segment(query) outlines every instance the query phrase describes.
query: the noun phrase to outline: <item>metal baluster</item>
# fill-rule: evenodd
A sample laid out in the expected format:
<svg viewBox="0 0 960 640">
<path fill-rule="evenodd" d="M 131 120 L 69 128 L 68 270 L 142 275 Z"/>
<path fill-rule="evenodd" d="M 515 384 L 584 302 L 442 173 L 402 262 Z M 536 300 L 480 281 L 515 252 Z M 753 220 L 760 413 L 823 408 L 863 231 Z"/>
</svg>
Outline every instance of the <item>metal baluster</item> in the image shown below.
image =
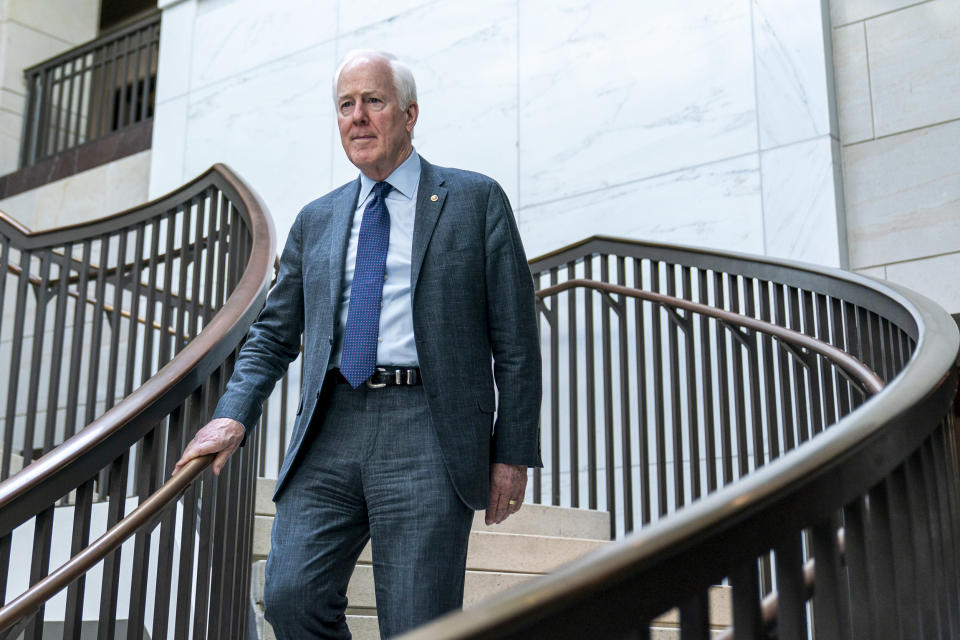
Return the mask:
<svg viewBox="0 0 960 640">
<path fill-rule="evenodd" d="M 683 425 L 685 416 L 681 406 L 679 376 L 679 347 L 677 329 L 678 316 L 676 311 L 666 307 L 667 315 L 666 329 L 667 335 L 669 382 L 669 399 L 671 422 L 671 444 L 673 468 L 674 510 L 680 509 L 685 502 L 685 484 L 683 470 Z M 666 295 L 676 298 L 676 266 L 668 263 L 663 266 L 666 283 Z M 691 465 L 696 464 L 691 459 Z"/>
<path fill-rule="evenodd" d="M 560 401 L 559 378 L 559 296 L 553 296 L 550 302 L 549 312 L 547 316 L 549 328 L 549 347 L 550 351 L 549 360 L 550 415 L 551 473 L 551 504 L 557 506 L 561 504 L 560 479 L 561 475 L 560 452 L 560 420 L 559 411 Z M 552 268 L 549 275 L 551 285 L 556 285 L 558 281 L 558 275 L 557 268 Z"/>
<path fill-rule="evenodd" d="M 749 332 L 750 337 L 744 344 L 747 360 L 748 374 L 746 380 L 750 401 L 750 412 L 749 417 L 752 430 L 752 440 L 754 459 L 754 469 L 761 467 L 765 464 L 765 454 L 763 422 L 759 383 L 760 375 L 758 353 L 761 343 L 761 334 L 757 332 Z M 747 317 L 753 318 L 757 317 L 754 287 L 756 282 L 751 278 L 743 278 L 744 297 L 744 312 Z M 765 555 L 765 562 L 769 563 L 769 557 Z"/>
<path fill-rule="evenodd" d="M 627 300 L 622 295 L 615 308 L 618 316 L 618 345 L 619 361 L 618 370 L 620 381 L 619 393 L 620 397 L 621 454 L 623 493 L 623 516 L 625 533 L 633 532 L 634 527 L 631 436 L 630 403 L 630 389 L 628 353 Z M 623 257 L 618 256 L 616 263 L 618 284 L 626 286 L 626 263 Z"/>
<path fill-rule="evenodd" d="M 666 460 L 666 441 L 663 378 L 663 356 L 662 352 L 663 336 L 661 321 L 662 307 L 654 305 L 652 309 L 651 320 L 651 339 L 653 368 L 652 372 L 654 411 L 655 444 L 656 452 L 657 482 L 657 514 L 661 517 L 667 514 L 668 507 Z M 660 293 L 660 263 L 651 260 L 650 267 L 650 287 L 652 291 Z"/>
<path fill-rule="evenodd" d="M 118 547 L 103 560 L 103 573 L 100 596 L 98 640 L 115 640 L 117 606 L 120 576 L 120 564 L 122 547 Z M 108 477 L 109 489 L 109 498 L 107 520 L 108 529 L 117 523 L 124 515 L 127 481 L 129 451 L 125 451 L 122 455 L 113 461 L 109 467 Z"/>
<path fill-rule="evenodd" d="M 900 623 L 897 614 L 896 583 L 893 558 L 895 551 L 892 544 L 889 498 L 886 483 L 882 481 L 869 491 L 867 497 L 869 511 L 864 519 L 867 550 L 867 560 L 870 565 L 870 585 L 872 601 L 874 605 L 874 623 L 877 630 L 889 630 L 896 629 Z"/>
<path fill-rule="evenodd" d="M 134 53 L 128 53 L 127 58 L 134 57 L 133 71 L 132 76 L 125 73 L 125 83 L 129 80 L 129 87 L 130 103 L 126 121 L 128 126 L 138 122 L 137 115 L 137 108 L 139 100 L 140 86 L 141 56 L 144 46 L 144 36 L 147 35 L 147 29 L 139 29 L 131 36 L 135 38 Z"/>
<path fill-rule="evenodd" d="M 952 546 L 952 538 L 944 527 L 945 510 L 941 510 L 940 489 L 936 474 L 938 470 L 933 450 L 936 431 L 922 445 L 919 452 L 920 460 L 920 469 L 923 475 L 924 489 L 926 496 L 928 529 L 930 536 L 934 590 L 924 592 L 932 595 L 936 605 L 935 612 L 938 616 L 940 637 L 953 637 L 957 634 L 952 632 L 948 600 L 948 579 L 944 570 L 947 565 L 947 554 L 946 547 Z"/>
<path fill-rule="evenodd" d="M 80 374 L 83 355 L 87 350 L 87 345 L 84 340 L 86 311 L 88 303 L 87 289 L 89 284 L 92 244 L 90 238 L 83 241 L 82 256 L 77 278 L 76 301 L 74 306 L 73 323 L 69 370 L 69 384 L 65 420 L 65 439 L 75 434 L 77 427 L 78 406 L 82 383 Z"/>
<path fill-rule="evenodd" d="M 698 418 L 696 388 L 696 371 L 693 314 L 688 311 L 685 315 L 686 321 L 684 328 L 684 350 L 686 374 L 684 378 L 686 395 L 688 432 L 688 442 L 690 466 L 690 479 L 689 483 L 692 501 L 698 499 L 701 494 L 701 467 L 699 422 Z M 683 266 L 681 270 L 681 276 L 682 298 L 689 300 L 693 300 L 692 292 L 691 271 L 689 266 Z"/>
<path fill-rule="evenodd" d="M 687 599 L 680 607 L 680 640 L 710 640 L 709 597 L 708 593 L 700 592 Z"/>
<path fill-rule="evenodd" d="M 868 560 L 865 538 L 866 519 L 866 510 L 863 498 L 859 498 L 844 508 L 844 548 L 850 594 L 850 634 L 842 636 L 854 640 L 871 640 L 881 636 L 878 629 L 874 629 L 873 618 L 876 607 L 871 594 L 871 582 L 877 578 L 871 574 L 871 564 Z"/>
<path fill-rule="evenodd" d="M 125 229 L 116 236 L 118 245 L 115 270 L 115 276 L 113 284 L 113 309 L 110 318 L 110 343 L 108 359 L 105 409 L 110 409 L 114 404 L 116 399 L 119 362 L 119 341 L 121 330 L 124 282 L 124 270 L 127 250 L 127 233 Z M 128 344 L 128 348 L 133 346 Z"/>
<path fill-rule="evenodd" d="M 743 368 L 744 347 L 740 338 L 740 330 L 735 327 L 728 327 L 733 339 L 730 341 L 732 373 L 730 381 L 734 398 L 734 419 L 738 467 L 738 477 L 742 477 L 748 474 L 750 470 L 749 457 L 749 446 L 747 434 L 745 399 L 743 388 L 745 378 Z M 729 310 L 735 313 L 740 313 L 739 275 L 727 274 Z M 732 332 L 737 332 L 738 336 L 734 337 Z"/>
<path fill-rule="evenodd" d="M 128 395 L 133 391 L 135 379 L 139 330 L 139 318 L 142 282 L 143 254 L 145 242 L 146 223 L 142 222 L 135 226 L 134 254 L 129 275 L 131 290 L 127 343 L 127 360 L 125 365 L 124 388 L 124 396 Z M 145 334 L 150 332 L 150 317 L 145 317 L 144 330 Z"/>
<path fill-rule="evenodd" d="M 768 335 L 762 334 L 757 337 L 761 350 L 761 360 L 764 372 L 763 381 L 765 404 L 765 419 L 767 427 L 766 433 L 768 454 L 771 461 L 780 456 L 780 434 L 777 422 L 777 392 L 774 365 L 774 355 L 775 341 Z M 759 281 L 760 309 L 759 318 L 767 322 L 773 322 L 772 309 L 770 295 L 770 281 Z"/>
<path fill-rule="evenodd" d="M 146 296 L 145 313 L 144 338 L 141 361 L 141 384 L 147 381 L 154 371 L 154 335 L 158 331 L 154 328 L 158 290 L 157 286 L 158 272 L 159 244 L 163 222 L 166 221 L 167 225 L 171 224 L 170 215 L 157 216 L 149 221 L 150 241 L 150 248 L 148 254 Z M 163 327 L 161 323 L 159 331 L 163 332 Z"/>
<path fill-rule="evenodd" d="M 798 442 L 802 443 L 808 440 L 812 435 L 808 415 L 808 406 L 810 399 L 807 389 L 806 370 L 805 363 L 794 356 L 793 365 L 794 398 L 797 416 L 797 424 Z M 788 287 L 789 319 L 788 327 L 799 332 L 803 331 L 801 324 L 800 291 L 795 287 Z"/>
<path fill-rule="evenodd" d="M 594 344 L 594 303 L 595 295 L 593 291 L 585 288 L 584 293 L 585 368 L 586 406 L 586 426 L 588 470 L 588 508 L 595 511 L 598 507 L 597 455 L 596 438 L 596 402 L 595 398 L 596 384 Z M 587 256 L 584 261 L 584 277 L 589 280 L 593 278 L 593 256 Z M 615 537 L 615 524 L 611 517 L 611 538 Z"/>
<path fill-rule="evenodd" d="M 775 549 L 778 601 L 777 624 L 777 640 L 803 640 L 807 639 L 806 614 L 806 590 L 804 585 L 803 564 L 803 548 L 800 530 L 795 530 L 786 534 Z"/>
<path fill-rule="evenodd" d="M 915 611 L 916 619 L 920 626 L 920 637 L 925 638 L 942 637 L 938 629 L 938 617 L 936 613 L 935 598 L 936 583 L 934 579 L 933 553 L 930 533 L 930 510 L 928 506 L 928 497 L 923 477 L 922 460 L 918 450 L 907 458 L 905 470 L 906 476 L 908 512 L 911 520 L 912 557 L 916 573 L 916 583 L 918 587 L 918 607 Z"/>
<path fill-rule="evenodd" d="M 717 425 L 713 428 L 719 427 L 721 439 L 722 470 L 723 486 L 733 481 L 732 451 L 731 435 L 728 427 L 731 423 L 730 418 L 729 383 L 725 329 L 721 323 L 715 321 L 715 341 L 714 346 L 717 359 L 717 387 L 719 391 L 719 412 Z M 719 272 L 714 272 L 714 307 L 721 309 L 725 308 L 724 301 L 723 274 Z"/>
<path fill-rule="evenodd" d="M 612 523 L 616 523 L 617 517 L 615 474 L 614 438 L 612 384 L 612 362 L 611 323 L 610 314 L 613 309 L 609 296 L 601 295 L 601 318 L 603 406 L 604 439 L 605 489 L 607 507 Z M 602 282 L 610 282 L 609 267 L 609 256 L 601 253 L 600 260 L 600 278 Z"/>
<path fill-rule="evenodd" d="M 54 512 L 54 506 L 52 505 L 37 514 L 34 519 L 33 542 L 33 548 L 30 575 L 30 585 L 35 584 L 48 574 L 49 568 Z M 32 619 L 26 628 L 23 640 L 41 640 L 43 634 L 45 603 L 32 615 Z"/>
<path fill-rule="evenodd" d="M 567 323 L 568 342 L 567 346 L 568 356 L 568 375 L 569 455 L 571 475 L 571 499 L 570 506 L 577 509 L 580 505 L 579 484 L 580 471 L 579 463 L 578 376 L 578 340 L 576 314 L 576 290 L 569 290 L 566 296 L 568 314 Z M 567 263 L 566 279 L 571 280 L 576 278 L 576 263 L 571 261 Z"/>
<path fill-rule="evenodd" d="M 937 500 L 934 506 L 940 523 L 940 542 L 943 559 L 937 566 L 943 580 L 942 588 L 944 595 L 942 605 L 945 610 L 946 620 L 945 628 L 949 637 L 955 637 L 960 631 L 960 611 L 957 598 L 960 593 L 960 583 L 958 579 L 956 547 L 950 543 L 958 536 L 951 503 L 953 498 L 950 486 L 951 477 L 955 477 L 955 470 L 950 466 L 944 453 L 944 426 L 942 422 L 930 438 L 930 453 L 932 460 L 932 471 Z"/>
<path fill-rule="evenodd" d="M 699 350 L 702 362 L 701 369 L 701 393 L 703 400 L 704 427 L 707 493 L 711 493 L 718 488 L 716 433 L 716 421 L 714 417 L 713 388 L 713 377 L 712 372 L 715 350 L 711 347 L 710 332 L 711 320 L 702 314 L 699 318 L 699 327 L 700 341 Z M 701 268 L 698 272 L 698 301 L 703 304 L 709 304 L 709 278 L 708 271 Z"/>
<path fill-rule="evenodd" d="M 88 545 L 91 522 L 93 499 L 94 477 L 77 487 L 74 503 L 74 513 L 70 553 L 71 557 L 75 556 Z M 86 579 L 85 573 L 68 586 L 65 613 L 63 638 L 76 638 L 81 636 Z"/>
<path fill-rule="evenodd" d="M 901 634 L 907 632 L 905 637 L 909 637 L 918 630 L 909 631 L 905 630 L 915 623 L 914 614 L 917 610 L 917 587 L 913 560 L 907 553 L 912 547 L 905 472 L 902 465 L 891 473 L 885 481 L 889 505 L 888 511 L 890 522 L 891 549 L 893 553 L 893 575 L 895 580 L 896 602 Z"/>
<path fill-rule="evenodd" d="M 760 594 L 756 563 L 752 558 L 741 562 L 732 571 L 730 577 L 730 584 L 733 590 L 733 602 L 734 636 L 735 640 L 753 640 L 760 637 L 762 629 L 759 604 Z"/>
<path fill-rule="evenodd" d="M 652 489 L 650 485 L 650 475 L 649 428 L 647 399 L 646 352 L 647 347 L 645 317 L 645 303 L 639 299 L 634 299 L 635 319 L 635 349 L 637 366 L 638 428 L 640 493 L 641 513 L 641 526 L 649 523 L 651 519 L 651 512 L 650 497 Z M 643 261 L 639 259 L 634 259 L 634 279 L 636 288 L 643 289 Z M 575 332 L 571 326 L 571 333 Z"/>
<path fill-rule="evenodd" d="M 6 286 L 9 275 L 10 257 L 10 239 L 0 234 L 0 268 L 4 269 L 0 277 L 0 310 L 6 307 Z M 12 446 L 7 441 L 7 433 L 12 434 L 11 422 L 6 422 L 6 417 L 4 423 L 4 445 L 0 451 L 0 481 L 6 479 L 10 471 L 12 452 Z M 3 318 L 4 314 L 0 312 L 0 335 L 2 335 Z M 2 602 L 2 590 L 0 590 L 0 602 Z M 0 564 L 0 568 L 6 570 L 4 565 Z M 11 402 L 8 395 L 7 403 Z M 14 370 L 11 365 L 10 371 Z"/>
<path fill-rule="evenodd" d="M 34 458 L 36 442 L 36 424 L 38 399 L 42 361 L 44 336 L 46 328 L 46 313 L 52 254 L 51 250 L 47 249 L 40 252 L 40 284 L 34 284 L 35 310 L 33 324 L 32 349 L 27 386 L 28 390 L 25 418 L 23 450 L 23 466 L 29 465 Z M 8 402 L 12 401 L 8 395 Z"/>
<path fill-rule="evenodd" d="M 815 637 L 819 640 L 844 640 L 848 637 L 849 621 L 844 612 L 843 603 L 849 602 L 847 591 L 844 587 L 846 583 L 846 577 L 842 567 L 841 552 L 837 539 L 837 526 L 833 517 L 815 525 L 810 532 L 811 544 L 816 565 L 814 597 L 812 601 L 813 607 L 813 622 Z"/>
<path fill-rule="evenodd" d="M 784 453 L 794 449 L 796 445 L 796 440 L 794 428 L 793 396 L 791 392 L 789 358 L 782 342 L 777 340 L 776 372 L 779 385 L 780 413 L 780 421 L 783 438 Z M 786 312 L 786 298 L 783 285 L 774 284 L 774 323 L 784 327 L 789 327 Z"/>
<path fill-rule="evenodd" d="M 64 335 L 66 322 L 68 289 L 70 278 L 70 265 L 72 261 L 72 243 L 67 243 L 64 248 L 64 257 L 59 264 L 54 321 L 54 331 L 52 347 L 52 354 L 63 354 Z M 46 423 L 44 430 L 44 438 L 43 453 L 52 450 L 56 442 L 57 411 L 60 392 L 62 357 L 52 357 L 49 361 L 50 370 L 49 374 Z M 51 289 L 54 283 L 50 283 Z"/>
</svg>

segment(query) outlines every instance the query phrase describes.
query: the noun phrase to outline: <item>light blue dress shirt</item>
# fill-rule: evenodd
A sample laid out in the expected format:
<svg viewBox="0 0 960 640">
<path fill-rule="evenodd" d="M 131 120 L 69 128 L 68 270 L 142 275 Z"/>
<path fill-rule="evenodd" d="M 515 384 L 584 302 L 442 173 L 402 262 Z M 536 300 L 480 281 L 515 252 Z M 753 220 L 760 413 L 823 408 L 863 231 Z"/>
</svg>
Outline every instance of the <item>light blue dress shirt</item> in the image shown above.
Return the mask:
<svg viewBox="0 0 960 640">
<path fill-rule="evenodd" d="M 390 218 L 390 236 L 386 261 L 377 355 L 377 365 L 419 366 L 414 336 L 411 291 L 411 269 L 413 236 L 416 201 L 421 171 L 420 160 L 414 149 L 408 158 L 385 179 L 392 187 L 385 199 Z M 343 334 L 347 321 L 362 216 L 376 182 L 361 173 L 361 185 L 356 209 L 354 213 L 344 266 L 344 275 L 340 297 L 332 362 L 339 366 L 342 353 Z"/>
</svg>

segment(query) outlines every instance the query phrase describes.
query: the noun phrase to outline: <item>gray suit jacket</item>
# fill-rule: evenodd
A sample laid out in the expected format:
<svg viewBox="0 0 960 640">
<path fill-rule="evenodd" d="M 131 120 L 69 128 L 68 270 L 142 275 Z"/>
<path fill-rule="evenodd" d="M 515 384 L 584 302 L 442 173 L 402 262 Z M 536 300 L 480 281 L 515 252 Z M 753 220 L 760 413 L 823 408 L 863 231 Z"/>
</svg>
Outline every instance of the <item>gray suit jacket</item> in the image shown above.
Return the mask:
<svg viewBox="0 0 960 640">
<path fill-rule="evenodd" d="M 473 509 L 485 508 L 489 495 L 489 466 L 492 461 L 541 467 L 539 432 L 541 363 L 532 280 L 508 199 L 496 181 L 477 173 L 432 166 L 421 158 L 421 173 L 415 215 L 411 281 L 415 342 L 429 407 L 448 472 L 462 500 Z M 300 402 L 290 444 L 277 481 L 277 494 L 294 465 L 313 415 L 330 360 L 348 238 L 360 188 L 359 178 L 308 204 L 296 218 L 282 254 L 278 276 L 259 318 L 251 328 L 214 416 L 235 418 L 249 430 L 257 424 L 263 402 L 298 353 L 303 333 L 305 366 Z M 495 426 L 493 419 L 495 407 L 494 378 L 499 396 Z"/>
</svg>

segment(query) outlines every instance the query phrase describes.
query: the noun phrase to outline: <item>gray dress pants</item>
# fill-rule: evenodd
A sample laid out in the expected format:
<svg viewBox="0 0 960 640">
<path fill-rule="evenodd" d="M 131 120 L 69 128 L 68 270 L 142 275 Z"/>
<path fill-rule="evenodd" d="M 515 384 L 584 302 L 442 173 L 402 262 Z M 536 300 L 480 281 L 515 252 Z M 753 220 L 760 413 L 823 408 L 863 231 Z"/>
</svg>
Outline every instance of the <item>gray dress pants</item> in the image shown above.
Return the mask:
<svg viewBox="0 0 960 640">
<path fill-rule="evenodd" d="M 351 389 L 347 384 L 335 384 L 328 379 L 315 413 L 308 444 L 276 500 L 276 512 L 266 569 L 265 616 L 281 640 L 350 639 L 345 618 L 347 586 L 363 546 L 371 540 L 376 601 L 382 638 L 389 638 L 461 606 L 468 540 L 473 513 L 458 497 L 444 465 L 422 386 Z"/>
</svg>

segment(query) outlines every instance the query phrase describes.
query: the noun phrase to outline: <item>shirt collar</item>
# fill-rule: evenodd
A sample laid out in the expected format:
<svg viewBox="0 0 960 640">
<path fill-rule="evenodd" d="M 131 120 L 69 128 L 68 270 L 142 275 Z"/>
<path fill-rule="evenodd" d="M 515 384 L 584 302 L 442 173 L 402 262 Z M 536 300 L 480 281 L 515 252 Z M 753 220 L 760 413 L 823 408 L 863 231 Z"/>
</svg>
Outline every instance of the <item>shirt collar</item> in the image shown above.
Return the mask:
<svg viewBox="0 0 960 640">
<path fill-rule="evenodd" d="M 395 190 L 409 200 L 413 197 L 419 183 L 421 171 L 421 165 L 419 156 L 414 148 L 407 159 L 388 176 L 385 181 L 391 185 L 392 189 L 391 193 Z M 358 206 L 367 199 L 376 182 L 361 172 L 360 176 L 361 184 L 358 202 Z"/>
</svg>

